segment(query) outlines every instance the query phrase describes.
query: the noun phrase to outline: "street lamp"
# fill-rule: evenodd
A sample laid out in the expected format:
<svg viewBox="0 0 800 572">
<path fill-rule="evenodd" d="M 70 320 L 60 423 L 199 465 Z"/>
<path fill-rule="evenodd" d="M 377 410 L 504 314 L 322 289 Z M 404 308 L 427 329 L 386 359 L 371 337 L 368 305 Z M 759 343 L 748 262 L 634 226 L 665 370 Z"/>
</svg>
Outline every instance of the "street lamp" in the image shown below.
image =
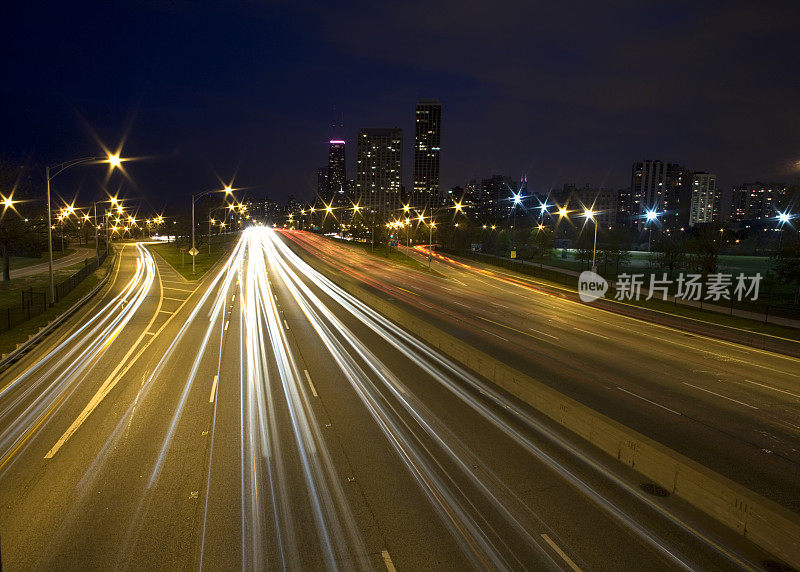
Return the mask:
<svg viewBox="0 0 800 572">
<path fill-rule="evenodd" d="M 654 210 L 647 210 L 645 215 L 646 221 L 646 226 L 648 226 L 649 233 L 648 236 L 648 252 L 651 252 L 652 248 L 651 240 L 652 234 L 652 223 L 657 221 L 658 215 L 657 211 L 653 209 Z"/>
<path fill-rule="evenodd" d="M 230 185 L 226 185 L 223 189 L 219 190 L 206 191 L 192 195 L 191 211 L 192 211 L 192 251 L 192 274 L 195 275 L 195 260 L 197 252 L 195 245 L 195 205 L 197 200 L 201 197 L 217 193 L 224 192 L 227 196 L 233 193 Z M 230 204 L 230 209 L 233 210 L 234 206 Z M 210 233 L 209 235 L 209 243 L 210 241 Z"/>
<path fill-rule="evenodd" d="M 591 219 L 594 223 L 594 243 L 593 250 L 592 265 L 591 269 L 592 273 L 596 273 L 596 256 L 597 234 L 598 223 L 595 216 L 596 214 L 592 208 L 584 209 L 583 215 L 587 220 Z"/>
<path fill-rule="evenodd" d="M 124 159 L 121 159 L 118 153 L 114 154 L 109 153 L 104 157 L 86 157 L 65 162 L 52 167 L 48 166 L 45 167 L 46 177 L 46 190 L 48 217 L 48 264 L 50 288 L 51 300 L 51 305 L 55 303 L 55 291 L 53 269 L 52 236 L 51 182 L 59 174 L 72 167 L 82 165 L 107 163 L 112 169 L 121 168 L 121 164 Z"/>
</svg>

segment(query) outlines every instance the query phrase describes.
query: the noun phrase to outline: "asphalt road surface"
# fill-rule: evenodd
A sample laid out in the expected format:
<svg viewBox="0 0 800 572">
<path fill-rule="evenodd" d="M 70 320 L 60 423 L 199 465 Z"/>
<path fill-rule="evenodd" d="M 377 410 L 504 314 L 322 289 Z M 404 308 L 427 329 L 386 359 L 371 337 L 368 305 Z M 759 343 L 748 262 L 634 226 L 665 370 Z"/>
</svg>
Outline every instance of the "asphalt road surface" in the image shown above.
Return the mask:
<svg viewBox="0 0 800 572">
<path fill-rule="evenodd" d="M 652 438 L 798 513 L 800 506 L 800 359 L 794 358 L 692 334 L 601 310 L 569 299 L 560 292 L 528 276 L 483 264 L 435 255 L 432 265 L 435 273 L 420 272 L 367 255 L 363 251 L 309 233 L 289 232 L 285 235 L 333 267 L 352 276 L 358 283 L 409 311 L 613 419 Z M 412 251 L 410 255 L 427 264 L 427 257 Z"/>
<path fill-rule="evenodd" d="M 108 290 L 35 350 L 0 376 L 0 541 L 4 570 L 57 569 L 399 569 L 753 569 L 768 556 L 693 512 L 676 499 L 652 497 L 640 490 L 637 476 L 613 465 L 485 382 L 390 324 L 309 267 L 271 229 L 247 228 L 230 258 L 196 284 L 187 282 L 141 245 L 126 245 Z"/>
</svg>

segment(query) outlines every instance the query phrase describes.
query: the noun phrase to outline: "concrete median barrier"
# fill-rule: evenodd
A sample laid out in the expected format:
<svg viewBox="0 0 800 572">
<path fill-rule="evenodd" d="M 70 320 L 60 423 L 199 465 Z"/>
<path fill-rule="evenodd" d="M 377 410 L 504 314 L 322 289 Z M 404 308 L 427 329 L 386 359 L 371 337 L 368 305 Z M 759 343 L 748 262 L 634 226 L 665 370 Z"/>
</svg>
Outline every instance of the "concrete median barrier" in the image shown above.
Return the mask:
<svg viewBox="0 0 800 572">
<path fill-rule="evenodd" d="M 620 424 L 483 352 L 361 287 L 351 278 L 333 271 L 319 260 L 298 252 L 310 264 L 352 295 L 448 356 L 481 375 L 595 446 L 635 470 L 640 474 L 784 561 L 796 565 L 800 562 L 800 516 L 657 442 Z"/>
</svg>

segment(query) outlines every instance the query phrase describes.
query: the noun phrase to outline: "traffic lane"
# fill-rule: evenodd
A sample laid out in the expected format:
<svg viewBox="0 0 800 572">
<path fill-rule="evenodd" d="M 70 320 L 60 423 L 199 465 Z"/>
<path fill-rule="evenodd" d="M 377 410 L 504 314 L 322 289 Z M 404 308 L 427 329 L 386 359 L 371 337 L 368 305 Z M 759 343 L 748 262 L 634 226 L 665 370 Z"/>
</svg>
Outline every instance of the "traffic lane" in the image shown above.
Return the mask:
<svg viewBox="0 0 800 572">
<path fill-rule="evenodd" d="M 460 424 L 459 436 L 469 443 L 469 450 L 479 450 L 487 456 L 495 456 L 486 466 L 506 478 L 505 470 L 508 465 L 529 457 L 526 453 L 515 449 L 515 444 L 509 442 L 505 434 L 498 435 L 494 428 L 483 427 L 472 410 L 459 410 L 450 394 L 439 387 L 437 383 L 424 374 L 409 367 L 409 360 L 403 356 L 394 356 L 395 365 L 389 367 L 389 371 L 403 371 L 403 381 L 419 380 L 419 386 L 415 386 L 414 394 L 419 392 L 420 401 L 433 408 L 443 406 L 440 412 L 441 418 L 447 419 L 447 427 Z M 581 549 L 585 549 L 587 540 L 595 543 L 596 558 L 588 561 L 610 563 L 608 549 L 615 553 L 631 549 L 616 547 L 608 536 L 601 541 L 597 538 L 596 530 L 609 531 L 608 522 L 599 522 L 587 516 L 587 509 L 581 502 L 585 503 L 587 499 L 580 499 L 571 511 L 570 496 L 575 491 L 565 491 L 553 482 L 552 475 L 540 475 L 528 464 L 524 462 L 511 471 L 521 489 L 527 491 L 533 498 L 532 502 L 546 504 L 553 499 L 558 499 L 548 507 L 551 515 L 562 523 L 562 527 L 574 531 Z M 360 339 L 375 340 L 375 334 L 368 330 L 356 335 Z M 637 554 L 630 563 L 643 563 L 641 554 Z M 381 354 L 381 358 L 392 364 L 392 357 Z M 355 333 L 359 331 L 359 324 L 349 324 Z M 626 536 L 621 542 L 624 546 L 630 543 L 630 538 Z M 580 520 L 585 519 L 585 527 L 581 531 Z M 341 396 L 341 387 L 336 394 Z M 353 439 L 359 439 L 357 433 Z"/>
<path fill-rule="evenodd" d="M 775 416 L 754 416 L 761 411 L 770 411 L 783 406 L 770 406 L 755 410 L 697 389 L 701 385 L 672 371 L 681 370 L 682 355 L 657 368 L 658 360 L 639 367 L 611 351 L 602 360 L 597 353 L 590 358 L 561 348 L 551 357 L 545 357 L 546 351 L 539 345 L 531 352 L 530 340 L 520 334 L 508 330 L 498 334 L 439 318 L 434 322 L 439 328 L 488 354 L 634 430 L 638 431 L 769 498 L 791 509 L 799 510 L 796 490 L 798 466 L 794 460 L 796 453 L 796 434 L 789 433 L 792 427 L 773 429 Z M 429 321 L 431 314 L 426 310 L 393 298 L 388 300 L 419 318 Z M 648 350 L 649 342 L 645 337 L 635 344 L 629 343 L 624 351 Z M 602 345 L 603 340 L 588 339 L 582 346 Z M 696 396 L 687 394 L 686 389 L 696 391 Z M 385 296 L 379 290 L 372 293 Z M 685 381 L 697 387 L 685 386 Z"/>
<path fill-rule="evenodd" d="M 495 356 L 507 356 L 517 345 L 518 354 L 513 362 L 523 372 L 535 366 L 542 380 L 606 414 L 700 461 L 712 459 L 712 468 L 792 508 L 798 502 L 790 481 L 796 477 L 796 436 L 789 420 L 795 403 L 775 401 L 763 409 L 771 414 L 752 415 L 762 412 L 721 397 L 719 391 L 708 392 L 703 385 L 718 382 L 708 364 L 708 352 L 702 352 L 703 363 L 693 365 L 686 358 L 685 343 L 673 344 L 672 352 L 658 351 L 661 346 L 648 345 L 646 335 L 633 335 L 623 326 L 610 325 L 629 336 L 623 345 L 626 356 L 639 352 L 640 358 L 619 360 L 618 346 L 589 331 L 578 332 L 584 338 L 565 345 L 545 338 L 537 342 L 535 354 L 531 356 L 531 341 L 503 328 L 499 322 L 514 318 L 513 314 L 473 328 L 469 337 L 479 347 L 487 347 Z M 434 287 L 429 288 L 426 296 L 432 305 L 409 304 L 407 309 L 429 314 L 436 297 L 444 304 L 453 299 L 456 286 L 451 284 L 445 295 Z M 486 312 L 490 293 L 478 290 L 475 295 L 463 291 L 475 313 Z M 574 308 L 560 313 L 564 322 L 563 329 L 575 327 L 568 324 L 568 319 L 582 320 L 577 310 L 585 307 L 563 300 Z M 451 333 L 458 335 L 468 319 L 461 307 L 451 319 Z M 602 324 L 617 318 L 625 324 L 634 320 L 603 313 L 603 319 L 592 318 Z M 676 434 L 676 427 L 693 422 L 699 426 Z M 664 379 L 664 372 L 677 372 L 684 368 L 684 375 L 673 374 L 671 383 Z M 737 364 L 726 361 L 731 375 L 737 375 Z M 396 299 L 415 299 L 395 290 Z M 495 285 L 492 295 L 509 293 Z M 699 384 L 694 381 L 705 375 L 712 378 Z M 775 475 L 782 475 L 780 486 L 776 487 Z M 612 341 L 615 332 L 608 331 L 605 337 Z M 735 435 L 737 443 L 729 444 L 729 435 Z M 774 391 L 771 399 L 784 395 Z M 444 326 L 439 315 L 436 324 Z M 685 334 L 669 331 L 686 339 Z M 592 364 L 590 372 L 584 364 Z M 584 353 L 574 353 L 577 347 Z M 418 276 L 410 271 L 407 276 Z M 747 459 L 743 464 L 741 454 Z"/>
<path fill-rule="evenodd" d="M 614 314 L 603 319 L 564 311 L 560 320 L 548 320 L 548 331 L 558 334 L 558 339 L 548 338 L 543 324 L 535 322 L 537 314 L 511 307 L 512 299 L 500 304 L 485 297 L 484 303 L 475 305 L 477 317 L 485 323 L 473 321 L 471 325 L 520 344 L 522 352 L 535 339 L 542 360 L 574 359 L 595 371 L 623 373 L 621 387 L 636 387 L 659 397 L 658 402 L 678 411 L 707 423 L 706 411 L 722 410 L 720 418 L 728 423 L 717 428 L 734 433 L 769 454 L 782 455 L 795 464 L 800 461 L 800 433 L 795 421 L 800 393 L 793 390 L 800 376 L 787 368 L 800 364 L 796 358 L 777 355 L 766 356 L 757 350 L 746 353 L 759 359 L 772 358 L 771 365 L 764 365 L 731 355 L 726 344 L 667 329 L 646 337 L 627 327 L 629 319 L 621 316 L 614 324 Z M 618 346 L 623 346 L 628 371 L 619 372 Z M 579 338 L 560 346 L 564 330 L 577 332 Z M 448 299 L 439 292 L 429 296 L 446 306 Z M 576 355 L 572 348 L 580 348 L 583 355 Z M 722 348 L 726 352 L 711 351 L 711 347 Z"/>
<path fill-rule="evenodd" d="M 123 524 L 119 520 L 131 517 L 131 509 L 122 507 L 122 499 L 129 501 L 139 482 L 119 484 L 122 478 L 141 479 L 144 472 L 138 470 L 137 459 L 147 451 L 146 445 L 154 440 L 147 427 L 158 428 L 170 403 L 169 393 L 144 401 L 139 394 L 145 381 L 178 334 L 182 322 L 174 319 L 159 336 L 154 336 L 148 348 L 52 459 L 44 459 L 47 453 L 95 395 L 95 387 L 78 386 L 78 390 L 35 438 L 2 480 L 0 491 L 4 559 L 28 569 L 37 562 L 60 560 L 65 566 L 78 555 L 89 564 L 97 562 L 99 568 L 114 566 L 111 559 L 118 553 L 120 538 L 125 538 Z M 148 406 L 152 407 L 153 420 L 146 422 L 144 433 L 138 441 L 132 430 Z M 169 376 L 155 385 L 155 391 L 164 391 L 171 386 Z M 106 560 L 100 566 L 101 557 L 97 547 L 107 550 Z M 114 532 L 110 537 L 106 535 L 107 529 Z M 80 526 L 75 524 L 83 516 Z M 120 424 L 123 417 L 128 423 Z"/>
<path fill-rule="evenodd" d="M 148 293 L 148 282 L 154 278 L 152 265 L 135 276 L 127 271 L 139 264 L 131 259 L 135 257 L 132 252 L 130 256 L 122 255 L 120 273 L 115 275 L 118 281 L 130 277 L 130 282 L 113 282 L 111 291 L 74 322 L 57 331 L 53 341 L 23 358 L 17 367 L 7 370 L 3 377 L 0 401 L 0 433 L 3 450 L 0 456 L 0 471 L 13 461 L 13 457 L 43 424 L 47 423 L 55 410 L 64 406 L 64 399 L 78 390 L 78 386 L 83 385 L 82 391 L 96 379 L 102 379 L 114 365 L 123 359 L 123 354 L 138 338 L 142 338 L 141 327 L 129 324 L 140 314 L 152 314 L 147 307 L 153 305 L 153 296 Z M 101 358 L 109 353 L 114 357 L 114 361 Z M 57 337 L 59 333 L 66 330 L 65 335 Z"/>
</svg>

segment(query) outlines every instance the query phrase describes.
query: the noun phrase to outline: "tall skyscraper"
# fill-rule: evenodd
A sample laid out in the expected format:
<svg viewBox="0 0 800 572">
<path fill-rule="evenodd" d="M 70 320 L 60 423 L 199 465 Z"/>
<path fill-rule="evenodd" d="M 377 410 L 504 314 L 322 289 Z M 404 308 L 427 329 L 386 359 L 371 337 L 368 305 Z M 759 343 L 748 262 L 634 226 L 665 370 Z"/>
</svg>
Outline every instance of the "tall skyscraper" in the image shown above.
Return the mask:
<svg viewBox="0 0 800 572">
<path fill-rule="evenodd" d="M 418 209 L 436 206 L 438 202 L 439 188 L 441 126 L 441 103 L 434 99 L 422 99 L 417 103 L 415 113 L 414 169 L 413 178 L 413 187 L 411 197 L 411 205 Z"/>
<path fill-rule="evenodd" d="M 716 175 L 704 172 L 695 172 L 693 176 L 691 199 L 691 205 L 689 215 L 689 226 L 693 226 L 698 224 L 714 222 L 719 220 L 719 196 L 716 187 Z"/>
<path fill-rule="evenodd" d="M 337 206 L 346 206 L 346 181 L 345 140 L 334 139 L 329 141 L 329 152 L 328 175 L 329 196 L 327 200 L 334 203 Z"/>
<path fill-rule="evenodd" d="M 384 217 L 391 211 L 398 208 L 401 190 L 402 160 L 402 130 L 398 128 L 361 128 L 359 132 L 357 143 L 356 182 L 356 196 L 360 205 Z"/>
</svg>

